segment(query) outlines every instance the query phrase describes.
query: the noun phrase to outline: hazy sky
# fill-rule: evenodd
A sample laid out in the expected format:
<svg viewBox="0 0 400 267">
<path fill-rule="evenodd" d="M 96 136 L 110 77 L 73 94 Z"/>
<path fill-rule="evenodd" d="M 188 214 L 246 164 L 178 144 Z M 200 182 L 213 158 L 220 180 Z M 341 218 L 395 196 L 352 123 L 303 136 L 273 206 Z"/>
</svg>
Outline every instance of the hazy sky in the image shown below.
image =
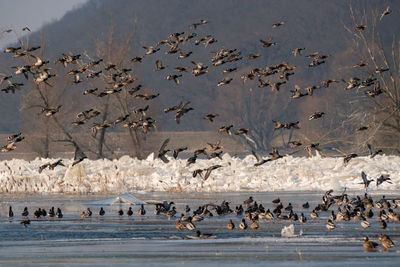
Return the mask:
<svg viewBox="0 0 400 267">
<path fill-rule="evenodd" d="M 87 1 L 88 0 L 1 0 L 0 17 L 0 48 L 3 48 L 7 44 L 16 41 L 15 33 L 6 34 L 2 32 L 7 29 L 15 29 L 20 34 L 21 29 L 26 26 L 30 28 L 33 31 L 38 30 L 44 24 L 61 18 L 66 12 Z"/>
</svg>

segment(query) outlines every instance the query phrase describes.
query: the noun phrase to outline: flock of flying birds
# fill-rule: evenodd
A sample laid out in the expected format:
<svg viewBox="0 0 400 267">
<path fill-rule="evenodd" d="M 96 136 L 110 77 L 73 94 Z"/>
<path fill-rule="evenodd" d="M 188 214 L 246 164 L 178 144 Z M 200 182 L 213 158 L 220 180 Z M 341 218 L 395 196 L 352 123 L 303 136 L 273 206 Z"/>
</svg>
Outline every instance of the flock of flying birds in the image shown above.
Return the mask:
<svg viewBox="0 0 400 267">
<path fill-rule="evenodd" d="M 90 79 L 103 79 L 106 89 L 93 88 L 84 90 L 83 95 L 90 95 L 101 98 L 107 96 L 119 94 L 123 89 L 131 96 L 136 99 L 144 99 L 145 105 L 119 117 L 112 121 L 93 122 L 91 129 L 94 138 L 98 131 L 121 124 L 126 127 L 142 130 L 145 134 L 151 129 L 155 127 L 155 120 L 145 114 L 151 106 L 147 103 L 161 94 L 138 93 L 142 88 L 141 83 L 129 88 L 139 78 L 132 76 L 132 68 L 122 68 L 110 62 L 105 62 L 100 58 L 84 63 L 81 54 L 64 54 L 53 63 L 61 64 L 65 67 L 74 66 L 67 71 L 67 75 L 72 77 L 70 84 L 78 84 Z M 14 92 L 21 89 L 24 84 L 15 81 L 18 75 L 23 75 L 27 81 L 31 77 L 39 90 L 44 86 L 52 86 L 52 80 L 56 75 L 49 66 L 50 62 L 33 54 L 41 46 L 25 47 L 20 39 L 20 46 L 6 48 L 3 52 L 12 54 L 12 58 L 22 58 L 25 65 L 13 66 L 15 75 L 1 75 L 0 86 L 5 82 L 7 87 L 0 89 L 4 93 Z M 183 47 L 194 39 L 194 46 L 202 44 L 206 48 L 218 42 L 212 35 L 199 36 L 195 33 L 176 32 L 169 35 L 167 39 L 159 41 L 155 46 L 142 46 L 145 50 L 144 55 L 135 57 L 130 60 L 132 64 L 139 64 L 148 56 L 159 53 L 162 47 L 167 48 L 165 54 L 169 55 L 178 54 L 178 59 L 185 59 L 190 57 L 194 51 L 184 52 Z M 289 82 L 289 77 L 295 74 L 296 67 L 286 62 L 282 62 L 274 65 L 254 68 L 241 76 L 242 82 L 257 79 L 259 83 L 258 88 L 270 87 L 272 91 L 278 91 Z M 296 84 L 291 92 L 291 98 L 296 99 L 313 95 L 314 91 L 321 88 L 328 88 L 330 84 L 344 82 L 346 89 L 374 87 L 374 89 L 365 91 L 368 96 L 375 97 L 384 92 L 376 78 L 371 76 L 365 79 L 353 77 L 348 80 L 329 79 L 322 81 L 320 85 L 313 85 L 303 89 Z M 278 159 L 283 157 L 275 147 L 268 158 L 263 158 L 255 152 L 257 145 L 251 136 L 251 128 L 240 128 L 234 131 L 234 124 L 220 126 L 218 133 L 231 135 L 242 136 L 253 149 L 252 152 L 256 159 L 255 166 L 259 166 L 267 162 Z M 204 63 L 191 60 L 192 66 L 179 66 L 174 69 L 174 73 L 167 75 L 166 79 L 178 84 L 185 74 L 190 70 L 194 77 L 207 74 L 212 69 Z M 213 54 L 211 61 L 214 68 L 227 64 L 241 61 L 244 57 L 239 49 L 229 49 L 221 48 Z M 218 142 L 214 144 L 210 143 L 205 147 L 195 150 L 193 156 L 187 160 L 187 166 L 195 163 L 198 156 L 202 154 L 209 158 L 221 158 L 223 146 Z M 165 108 L 164 113 L 175 112 L 175 122 L 180 125 L 182 117 L 193 109 L 190 101 L 182 102 L 177 105 Z M 95 108 L 89 108 L 77 114 L 77 120 L 70 123 L 78 127 L 87 123 L 100 115 L 102 111 Z M 304 56 L 312 61 L 307 65 L 313 69 L 324 63 L 331 56 L 316 52 Z M 46 101 L 40 112 L 47 117 L 56 116 L 63 106 L 59 104 L 51 105 Z M 12 151 L 16 148 L 16 144 L 24 139 L 21 133 L 9 136 L 7 144 L 0 149 L 4 152 Z M 301 140 L 288 142 L 292 148 L 303 146 L 311 157 L 313 150 L 319 150 L 319 143 L 304 144 Z M 285 129 L 300 129 L 300 122 L 281 122 L 273 119 L 274 130 Z M 197 169 L 193 171 L 193 177 L 199 175 L 205 180 L 209 177 L 212 171 L 221 167 L 221 165 L 213 165 L 205 169 Z M 168 163 L 167 153 L 172 150 L 167 148 L 170 139 L 168 138 L 163 143 L 156 156 L 164 162 Z M 274 41 L 274 37 L 270 36 L 267 40 L 260 39 L 260 46 L 267 49 L 279 44 Z M 82 161 L 87 155 L 76 145 L 74 165 Z M 40 173 L 47 167 L 51 170 L 58 166 L 64 166 L 61 159 L 53 163 L 47 163 L 39 168 Z M 158 72 L 169 68 L 158 58 L 155 62 L 154 71 Z M 205 19 L 188 26 L 190 30 L 195 30 L 209 23 Z M 225 77 L 215 85 L 220 87 L 230 84 L 234 79 L 230 77 Z M 214 122 L 219 115 L 216 113 L 204 114 L 203 120 Z M 318 120 L 326 114 L 321 111 L 317 111 L 310 115 L 309 120 Z M 173 157 L 177 158 L 180 152 L 187 150 L 188 146 L 184 146 L 173 149 Z M 302 56 L 305 48 L 300 46 L 292 51 L 294 57 Z M 225 75 L 238 71 L 238 67 L 230 66 L 221 71 Z M 376 150 L 368 143 L 371 158 L 383 151 Z M 344 156 L 344 165 L 358 155 L 353 153 Z M 246 55 L 249 61 L 257 58 L 262 55 L 258 53 Z M 352 67 L 359 68 L 369 65 L 364 60 Z M 284 27 L 285 21 L 272 24 L 272 28 Z M 376 68 L 376 74 L 388 71 L 387 67 Z M 367 25 L 357 25 L 354 30 L 361 31 L 365 29 Z M 391 13 L 389 6 L 382 14 L 380 19 Z M 363 175 L 363 184 L 367 187 L 370 182 Z M 369 126 L 362 126 L 357 131 L 367 130 Z M 11 29 L 2 33 L 12 33 Z M 22 31 L 30 30 L 26 26 Z M 387 181 L 391 178 L 386 177 L 383 181 Z"/>
<path fill-rule="evenodd" d="M 132 68 L 120 68 L 114 64 L 104 62 L 102 58 L 83 64 L 80 54 L 62 54 L 54 63 L 67 67 L 71 65 L 80 67 L 69 70 L 67 74 L 73 76 L 71 84 L 83 83 L 82 75 L 89 79 L 103 78 L 107 87 L 103 90 L 96 88 L 84 90 L 83 95 L 92 95 L 96 97 L 103 97 L 120 93 L 124 87 L 132 97 L 146 101 L 156 98 L 161 94 L 138 93 L 143 85 L 136 85 L 131 89 L 126 88 L 138 79 L 131 76 Z M 196 235 L 185 237 L 190 239 L 215 238 L 215 235 L 201 233 L 192 222 L 202 221 L 204 216 L 212 216 L 211 209 L 219 216 L 234 214 L 241 217 L 244 212 L 246 218 L 251 222 L 249 229 L 258 229 L 260 220 L 288 220 L 306 222 L 308 218 L 302 213 L 298 217 L 290 203 L 285 208 L 279 198 L 273 201 L 275 207 L 272 212 L 256 202 L 251 197 L 242 203 L 248 207 L 245 211 L 241 204 L 232 210 L 226 200 L 219 205 L 205 205 L 194 211 L 192 216 L 181 215 L 176 222 L 176 229 L 181 230 L 197 230 Z M 349 199 L 345 191 L 340 195 L 334 196 L 331 189 L 324 194 L 322 204 L 318 204 L 310 214 L 311 219 L 317 219 L 320 212 L 326 211 L 335 204 L 339 207 L 336 215 L 332 210 L 325 227 L 330 231 L 336 228 L 334 221 L 360 220 L 363 228 L 368 228 L 371 224 L 366 220 L 373 217 L 374 204 L 380 211 L 377 218 L 380 223 L 380 228 L 385 229 L 389 220 L 400 221 L 400 215 L 392 211 L 400 205 L 397 201 L 392 203 L 384 198 L 375 202 L 366 193 L 364 198 Z M 51 86 L 52 78 L 56 76 L 48 66 L 49 61 L 32 54 L 39 46 L 27 48 L 21 47 L 8 47 L 4 52 L 13 54 L 13 58 L 25 57 L 26 61 L 35 60 L 30 64 L 14 67 L 16 76 L 21 74 L 28 80 L 31 75 L 39 89 L 42 84 Z M 158 53 L 162 46 L 169 48 L 164 54 L 179 54 L 178 59 L 189 58 L 194 51 L 184 53 L 180 47 L 194 38 L 196 46 L 203 42 L 205 49 L 218 41 L 210 35 L 199 37 L 194 33 L 179 32 L 172 34 L 155 45 L 143 47 L 146 51 L 144 56 L 138 56 L 131 59 L 134 64 L 142 62 L 146 56 Z M 271 87 L 271 91 L 279 91 L 281 87 L 289 81 L 289 77 L 294 74 L 295 66 L 283 62 L 275 65 L 252 69 L 249 73 L 242 74 L 242 81 L 258 79 L 260 88 Z M 146 115 L 150 105 L 146 105 L 140 108 L 136 108 L 130 113 L 117 118 L 111 122 L 94 123 L 91 129 L 95 138 L 97 131 L 121 124 L 125 127 L 140 129 L 146 133 L 155 126 L 155 120 Z M 375 86 L 372 90 L 364 91 L 368 96 L 375 97 L 384 92 L 376 78 L 361 79 L 354 77 L 346 81 L 346 90 Z M 175 67 L 176 74 L 169 75 L 165 78 L 178 84 L 188 70 L 195 76 L 205 75 L 212 69 L 201 62 L 190 61 L 195 67 Z M 222 48 L 215 53 L 211 60 L 214 67 L 242 60 L 244 56 L 236 49 L 226 49 Z M 218 142 L 196 150 L 187 161 L 187 167 L 195 163 L 198 156 L 202 154 L 208 158 L 221 158 L 223 146 Z M 342 81 L 329 79 L 322 81 L 322 85 L 306 87 L 304 93 L 299 86 L 295 85 L 291 98 L 296 99 L 312 95 L 314 90 Z M 251 137 L 250 128 L 240 128 L 233 132 L 233 124 L 220 127 L 217 132 L 242 136 L 256 149 L 256 143 Z M 182 117 L 193 109 L 190 102 L 182 102 L 175 106 L 165 108 L 164 113 L 175 112 L 175 122 L 180 125 Z M 90 108 L 77 114 L 77 119 L 71 125 L 78 126 L 85 124 L 102 113 L 98 109 Z M 7 83 L 7 87 L 0 90 L 6 93 L 13 92 L 20 89 L 25 84 L 15 82 L 15 76 L 3 74 L 0 84 Z M 156 204 L 156 214 L 174 218 L 176 212 L 173 201 Z M 263 158 L 253 150 L 253 154 L 256 159 L 255 167 L 282 158 L 277 149 L 273 148 L 268 158 Z M 7 143 L 0 149 L 4 152 L 15 150 L 17 143 L 23 141 L 25 137 L 20 133 L 8 136 Z M 316 67 L 324 63 L 329 56 L 316 52 L 306 56 L 312 60 L 308 66 Z M 273 119 L 274 130 L 300 128 L 300 122 L 281 122 Z M 204 181 L 208 179 L 212 171 L 223 166 L 213 165 L 205 169 L 197 169 L 193 171 L 193 177 L 200 175 Z M 168 137 L 163 143 L 156 156 L 167 164 L 170 160 L 165 156 L 171 150 L 167 148 L 170 140 Z M 55 116 L 63 105 L 47 106 L 42 107 L 41 113 L 47 117 Z M 57 162 L 43 164 L 39 169 L 39 174 L 48 167 L 51 171 L 58 166 L 65 166 L 60 158 Z M 389 236 L 381 234 L 379 240 L 384 248 L 388 249 L 394 245 Z M 74 165 L 85 159 L 86 155 L 76 146 Z M 363 245 L 368 250 L 376 248 L 378 244 L 365 237 Z M 267 48 L 277 45 L 272 36 L 267 41 L 260 40 L 262 47 Z M 373 179 L 368 179 L 366 173 L 361 172 L 362 182 L 366 191 Z M 385 182 L 391 183 L 389 175 L 383 174 L 376 181 L 376 187 Z M 181 152 L 188 150 L 187 145 L 173 149 L 173 156 L 175 160 Z M 169 68 L 160 60 L 156 60 L 154 72 Z M 48 216 L 62 218 L 62 212 L 58 208 L 56 213 L 53 206 Z M 304 146 L 311 157 L 313 149 L 318 149 L 319 143 Z M 204 119 L 214 123 L 217 113 L 204 114 Z M 194 30 L 208 23 L 205 19 L 189 26 Z M 324 116 L 324 112 L 316 111 L 308 120 L 316 120 Z M 216 86 L 224 86 L 232 82 L 233 78 L 225 77 Z M 38 209 L 34 214 L 36 218 L 47 216 L 46 210 Z M 221 72 L 225 75 L 237 71 L 237 67 L 228 67 Z M 376 150 L 368 143 L 371 158 L 383 151 Z M 301 56 L 305 48 L 297 48 L 292 51 L 293 56 Z M 248 228 L 247 221 L 243 218 L 238 227 L 243 230 Z M 358 154 L 349 154 L 344 157 L 345 165 Z M 93 212 L 89 209 L 81 213 L 81 218 L 88 218 Z M 291 141 L 290 146 L 295 147 L 303 146 L 302 141 Z M 226 226 L 230 231 L 236 227 L 231 218 Z M 258 58 L 262 54 L 249 54 L 246 59 L 251 60 Z M 359 69 L 369 64 L 363 61 L 353 66 Z M 143 206 L 137 211 L 140 216 L 144 216 L 146 212 Z M 363 31 L 367 25 L 357 25 L 354 30 Z M 282 27 L 286 22 L 273 23 L 273 28 Z M 392 12 L 388 7 L 382 14 L 380 19 Z M 377 68 L 376 74 L 389 70 L 385 68 Z M 26 207 L 21 215 L 27 217 L 29 213 Z M 308 202 L 301 205 L 305 210 L 310 207 Z M 368 130 L 367 126 L 361 126 L 357 131 Z M 99 216 L 104 216 L 105 212 L 102 207 L 99 212 Z M 13 217 L 13 210 L 9 207 L 9 218 Z M 277 76 L 279 80 L 272 82 L 269 78 Z M 127 212 L 128 216 L 132 216 L 133 212 L 131 208 Z M 30 220 L 23 220 L 21 224 L 29 224 Z M 190 209 L 187 205 L 184 212 L 189 213 Z M 120 210 L 117 215 L 121 216 L 125 213 Z M 14 30 L 8 30 L 4 33 L 9 33 Z M 25 27 L 23 31 L 30 30 Z"/>
</svg>

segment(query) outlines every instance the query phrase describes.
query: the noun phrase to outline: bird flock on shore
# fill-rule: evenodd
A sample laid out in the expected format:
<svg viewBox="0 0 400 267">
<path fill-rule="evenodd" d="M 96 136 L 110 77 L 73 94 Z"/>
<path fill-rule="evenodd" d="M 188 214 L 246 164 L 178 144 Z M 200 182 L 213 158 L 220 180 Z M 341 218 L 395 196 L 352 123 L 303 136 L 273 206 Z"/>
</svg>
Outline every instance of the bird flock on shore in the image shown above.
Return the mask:
<svg viewBox="0 0 400 267">
<path fill-rule="evenodd" d="M 172 201 L 165 201 L 154 204 L 154 216 L 160 218 L 164 217 L 175 223 L 175 227 L 179 232 L 183 231 L 196 232 L 196 235 L 184 235 L 183 239 L 198 239 L 217 238 L 216 234 L 205 234 L 200 232 L 202 221 L 206 220 L 211 222 L 214 216 L 226 219 L 226 229 L 244 231 L 250 229 L 256 231 L 262 231 L 260 224 L 283 222 L 289 222 L 299 224 L 309 223 L 313 224 L 325 221 L 325 226 L 328 232 L 335 231 L 336 227 L 342 228 L 345 224 L 359 222 L 362 229 L 367 229 L 371 227 L 375 218 L 380 229 L 379 241 L 384 249 L 387 250 L 396 245 L 386 233 L 389 224 L 400 224 L 400 213 L 395 212 L 400 209 L 400 199 L 387 199 L 384 195 L 380 200 L 375 200 L 366 193 L 362 196 L 352 197 L 346 193 L 346 189 L 340 194 L 334 194 L 333 189 L 323 193 L 322 200 L 312 208 L 310 202 L 300 203 L 290 203 L 284 204 L 279 197 L 271 201 L 270 208 L 258 202 L 251 196 L 233 209 L 231 202 L 223 201 L 219 204 L 212 203 L 204 204 L 192 209 L 185 203 L 180 215 Z M 63 219 L 63 214 L 60 208 L 51 207 L 47 213 L 44 208 L 39 208 L 34 211 L 35 222 L 46 220 Z M 125 216 L 132 217 L 135 213 L 143 220 L 151 219 L 142 203 L 135 212 L 131 207 L 125 212 L 121 207 L 115 214 L 121 218 Z M 379 244 L 368 239 L 373 237 L 366 236 L 362 246 L 368 251 L 373 251 Z M 26 227 L 30 223 L 28 207 L 25 207 L 21 214 L 21 223 Z M 80 213 L 81 220 L 95 217 L 94 212 L 90 207 Z M 8 217 L 10 222 L 14 219 L 14 211 L 9 205 Z M 102 218 L 108 215 L 101 206 L 97 218 Z"/>
</svg>

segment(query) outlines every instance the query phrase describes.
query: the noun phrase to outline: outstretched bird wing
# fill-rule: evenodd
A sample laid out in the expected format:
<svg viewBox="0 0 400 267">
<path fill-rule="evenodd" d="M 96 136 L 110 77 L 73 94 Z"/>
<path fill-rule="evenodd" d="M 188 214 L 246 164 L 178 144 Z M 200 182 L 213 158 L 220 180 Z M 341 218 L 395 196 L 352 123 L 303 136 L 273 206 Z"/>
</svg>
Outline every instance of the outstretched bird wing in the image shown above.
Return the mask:
<svg viewBox="0 0 400 267">
<path fill-rule="evenodd" d="M 159 150 L 159 152 L 160 152 L 164 151 L 166 147 L 170 140 L 168 137 L 163 143 Z"/>
<path fill-rule="evenodd" d="M 361 176 L 363 180 L 363 184 L 367 184 L 368 183 L 367 176 L 363 170 L 361 173 Z"/>
</svg>

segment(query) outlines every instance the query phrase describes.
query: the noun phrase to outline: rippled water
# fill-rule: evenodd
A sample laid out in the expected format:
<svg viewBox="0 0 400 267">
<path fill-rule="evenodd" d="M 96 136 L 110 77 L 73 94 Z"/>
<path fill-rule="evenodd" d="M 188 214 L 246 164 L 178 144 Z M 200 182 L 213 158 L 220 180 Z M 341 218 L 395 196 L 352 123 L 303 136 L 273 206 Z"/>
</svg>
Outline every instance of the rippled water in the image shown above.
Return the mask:
<svg viewBox="0 0 400 267">
<path fill-rule="evenodd" d="M 365 252 L 362 246 L 363 236 L 369 236 L 371 240 L 376 241 L 379 234 L 384 233 L 390 236 L 396 245 L 400 244 L 400 224 L 390 222 L 387 229 L 381 230 L 376 219 L 377 209 L 374 209 L 375 216 L 370 221 L 372 226 L 366 230 L 362 228 L 359 221 L 336 222 L 337 228 L 330 232 L 326 230 L 325 224 L 330 212 L 321 213 L 318 220 L 310 220 L 305 224 L 288 221 L 261 222 L 258 230 L 227 230 L 226 225 L 229 219 L 233 219 L 237 229 L 241 218 L 232 215 L 224 216 L 213 216 L 195 224 L 202 232 L 216 234 L 217 240 L 183 240 L 183 236 L 195 234 L 188 231 L 178 232 L 175 227 L 175 218 L 170 219 L 153 215 L 154 205 L 146 205 L 147 214 L 142 218 L 135 213 L 131 218 L 118 216 L 119 205 L 105 207 L 106 214 L 103 219 L 97 216 L 99 206 L 91 206 L 94 213 L 91 219 L 79 219 L 80 213 L 88 207 L 85 203 L 95 200 L 111 197 L 109 195 L 0 195 L 0 265 L 65 265 L 109 266 L 114 265 L 207 265 L 284 265 L 290 266 L 300 264 L 320 266 L 325 265 L 371 265 L 397 266 L 400 259 L 399 248 L 395 247 L 386 252 L 379 249 L 373 252 Z M 248 197 L 249 193 L 188 194 L 147 193 L 149 194 L 133 194 L 138 198 L 150 202 L 154 201 L 171 200 L 175 202 L 179 215 L 186 203 L 192 208 L 207 203 L 219 203 L 223 200 L 231 201 L 231 208 L 239 204 Z M 321 202 L 322 192 L 271 192 L 252 194 L 256 201 L 263 203 L 266 208 L 273 208 L 271 200 L 279 196 L 285 205 L 290 201 L 297 213 L 304 212 L 308 218 L 312 209 L 304 210 L 300 205 L 308 200 L 312 207 Z M 33 219 L 33 211 L 38 207 L 49 209 L 52 205 L 63 209 L 64 219 Z M 296 235 L 302 232 L 301 236 L 293 238 L 281 238 L 280 233 L 282 228 L 294 223 Z M 24 206 L 29 206 L 31 223 L 26 229 L 19 223 L 21 219 L 20 215 Z M 11 222 L 6 216 L 9 204 L 13 206 L 15 217 Z M 400 197 L 387 191 L 386 198 Z M 123 204 L 122 208 L 126 211 L 129 206 Z M 373 196 L 376 200 L 382 196 Z M 133 207 L 135 211 L 139 208 Z"/>
</svg>

